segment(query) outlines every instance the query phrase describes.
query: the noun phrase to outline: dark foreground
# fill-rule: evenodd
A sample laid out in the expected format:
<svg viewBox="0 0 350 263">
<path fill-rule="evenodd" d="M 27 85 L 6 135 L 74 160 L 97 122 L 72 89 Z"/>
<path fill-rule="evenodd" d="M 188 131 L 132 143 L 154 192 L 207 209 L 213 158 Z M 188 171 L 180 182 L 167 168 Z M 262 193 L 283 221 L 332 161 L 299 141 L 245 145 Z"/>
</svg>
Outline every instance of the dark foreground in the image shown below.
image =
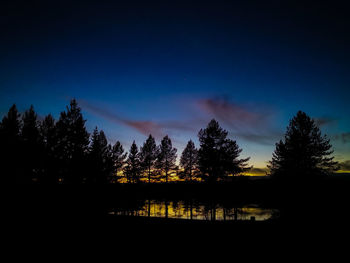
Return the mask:
<svg viewBox="0 0 350 263">
<path fill-rule="evenodd" d="M 178 236 L 190 235 L 203 236 L 210 234 L 221 236 L 236 234 L 270 235 L 274 233 L 278 235 L 295 234 L 296 232 L 337 233 L 347 231 L 349 222 L 349 180 L 345 178 L 334 178 L 311 184 L 277 184 L 266 180 L 254 181 L 242 180 L 230 183 L 213 185 L 176 183 L 172 184 L 156 184 L 91 186 L 83 185 L 77 186 L 63 185 L 43 186 L 39 185 L 17 186 L 15 190 L 14 221 L 18 229 L 27 230 L 44 229 L 48 231 L 62 229 L 73 228 L 75 232 L 79 229 L 85 232 L 96 230 L 106 233 L 116 233 L 124 235 L 135 231 L 139 234 L 144 232 L 153 233 L 157 231 L 171 235 Z M 109 215 L 110 209 L 122 205 L 128 205 L 139 199 L 192 199 L 208 201 L 222 202 L 238 206 L 244 203 L 257 203 L 262 206 L 274 208 L 280 210 L 280 217 L 276 219 L 263 221 L 211 221 L 161 218 L 149 217 L 137 217 Z"/>
</svg>

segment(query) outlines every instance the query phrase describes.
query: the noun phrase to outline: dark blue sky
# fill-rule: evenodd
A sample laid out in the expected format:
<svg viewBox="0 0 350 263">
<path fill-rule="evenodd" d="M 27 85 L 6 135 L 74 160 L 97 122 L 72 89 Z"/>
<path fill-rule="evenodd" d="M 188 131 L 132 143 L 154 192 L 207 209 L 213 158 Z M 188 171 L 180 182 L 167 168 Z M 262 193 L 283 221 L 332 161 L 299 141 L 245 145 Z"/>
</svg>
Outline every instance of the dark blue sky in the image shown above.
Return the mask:
<svg viewBox="0 0 350 263">
<path fill-rule="evenodd" d="M 251 156 L 251 164 L 262 168 L 271 157 L 275 142 L 281 138 L 289 121 L 298 110 L 303 110 L 318 121 L 323 132 L 327 133 L 332 140 L 337 160 L 345 162 L 350 159 L 350 109 L 349 105 L 350 89 L 350 27 L 349 10 L 343 3 L 335 1 L 300 2 L 294 1 L 183 1 L 124 1 L 15 1 L 1 2 L 0 81 L 0 115 L 4 115 L 14 102 L 22 112 L 32 104 L 41 116 L 51 113 L 57 118 L 72 97 L 76 98 L 82 107 L 89 131 L 96 125 L 105 131 L 110 141 L 120 140 L 128 149 L 133 139 L 140 145 L 151 131 L 158 139 L 169 133 L 180 153 L 184 145 L 190 137 L 197 142 L 196 133 L 214 116 L 243 149 L 243 156 Z"/>
</svg>

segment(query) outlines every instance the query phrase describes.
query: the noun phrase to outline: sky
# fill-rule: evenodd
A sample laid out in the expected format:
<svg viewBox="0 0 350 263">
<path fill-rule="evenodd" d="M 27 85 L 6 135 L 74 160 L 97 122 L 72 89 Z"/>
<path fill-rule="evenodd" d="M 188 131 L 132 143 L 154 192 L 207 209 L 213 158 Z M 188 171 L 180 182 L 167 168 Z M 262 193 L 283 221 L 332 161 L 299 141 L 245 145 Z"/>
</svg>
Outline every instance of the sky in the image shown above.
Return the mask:
<svg viewBox="0 0 350 263">
<path fill-rule="evenodd" d="M 300 110 L 304 111 L 318 122 L 323 134 L 328 134 L 334 149 L 334 156 L 341 164 L 342 171 L 350 171 L 350 50 L 350 25 L 349 8 L 339 1 L 125 1 L 23 1 L 1 1 L 0 19 L 0 117 L 4 116 L 14 102 L 22 113 L 33 104 L 40 118 L 50 113 L 57 119 L 72 98 L 76 98 L 83 111 L 89 133 L 96 126 L 104 130 L 111 144 L 119 140 L 127 150 L 134 139 L 140 147 L 151 132 L 159 144 L 163 136 L 169 134 L 180 155 L 188 140 L 192 139 L 198 148 L 198 132 L 214 117 L 229 133 L 229 137 L 235 140 L 243 150 L 242 157 L 251 157 L 250 164 L 254 166 L 256 173 L 263 173 L 277 142 L 282 138 L 290 119 Z"/>
</svg>

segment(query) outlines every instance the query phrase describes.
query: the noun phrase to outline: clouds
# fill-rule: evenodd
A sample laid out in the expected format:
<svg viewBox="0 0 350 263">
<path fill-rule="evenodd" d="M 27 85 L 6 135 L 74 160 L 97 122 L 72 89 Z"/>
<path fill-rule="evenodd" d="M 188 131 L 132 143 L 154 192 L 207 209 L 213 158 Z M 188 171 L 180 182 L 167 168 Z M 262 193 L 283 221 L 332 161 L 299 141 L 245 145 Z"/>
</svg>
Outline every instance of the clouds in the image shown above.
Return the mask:
<svg viewBox="0 0 350 263">
<path fill-rule="evenodd" d="M 260 123 L 264 116 L 244 108 L 224 98 L 223 99 L 217 98 L 211 98 L 207 99 L 199 100 L 198 103 L 199 107 L 204 111 L 212 115 L 216 118 L 220 120 L 230 124 L 232 127 L 251 126 L 256 123 Z"/>
<path fill-rule="evenodd" d="M 346 133 L 341 133 L 334 136 L 334 139 L 337 140 L 341 141 L 344 144 L 350 143 L 350 132 L 344 132 Z"/>
<path fill-rule="evenodd" d="M 151 133 L 157 139 L 161 138 L 165 135 L 161 126 L 157 123 L 153 121 L 145 120 L 147 121 L 139 120 L 131 120 L 127 118 L 119 116 L 118 114 L 100 106 L 95 105 L 97 104 L 92 104 L 84 100 L 79 100 L 79 102 L 82 106 L 86 110 L 93 114 L 97 115 L 111 122 L 124 125 L 136 130 L 142 134 L 147 136 Z"/>
<path fill-rule="evenodd" d="M 204 123 L 199 120 L 172 120 L 166 121 L 136 120 L 130 119 L 132 118 L 123 117 L 117 113 L 98 105 L 90 103 L 84 100 L 79 100 L 79 102 L 85 110 L 104 119 L 117 124 L 126 126 L 133 129 L 142 134 L 146 136 L 151 134 L 158 140 L 159 140 L 168 134 L 181 133 L 186 132 L 197 133 L 199 129 Z"/>
<path fill-rule="evenodd" d="M 79 101 L 83 108 L 91 113 L 103 118 L 114 123 L 123 125 L 129 127 L 146 136 L 152 134 L 156 139 L 160 139 L 168 134 L 177 134 L 190 133 L 196 135 L 199 130 L 207 125 L 211 118 L 217 119 L 228 130 L 231 137 L 238 138 L 250 142 L 265 145 L 273 145 L 276 140 L 281 136 L 281 133 L 273 129 L 271 121 L 273 114 L 265 109 L 249 109 L 232 102 L 226 98 L 216 98 L 198 99 L 194 98 L 191 104 L 195 105 L 196 110 L 188 111 L 186 116 L 181 119 L 164 121 L 147 120 L 136 120 L 124 117 L 103 107 L 88 102 L 84 100 Z M 198 115 L 198 109 L 200 114 Z"/>
<path fill-rule="evenodd" d="M 319 126 L 319 127 L 328 125 L 336 123 L 337 121 L 336 119 L 328 117 L 320 117 L 318 118 L 314 118 L 314 120 L 317 126 Z"/>
<path fill-rule="evenodd" d="M 211 98 L 199 100 L 198 105 L 201 110 L 214 118 L 218 120 L 228 128 L 231 135 L 242 139 L 249 142 L 265 145 L 273 145 L 283 134 L 279 131 L 275 129 L 273 123 L 276 113 L 265 107 L 257 104 L 253 107 L 248 108 L 235 103 L 226 97 L 221 98 Z"/>
<path fill-rule="evenodd" d="M 274 145 L 277 141 L 283 137 L 283 133 L 281 132 L 271 130 L 269 131 L 265 131 L 264 134 L 259 134 L 258 131 L 252 131 L 249 133 L 236 133 L 236 137 L 237 136 L 245 140 L 250 142 L 255 143 L 262 145 Z"/>
<path fill-rule="evenodd" d="M 160 138 L 166 135 L 164 133 L 162 130 L 162 128 L 159 124 L 152 121 L 138 121 L 128 120 L 124 120 L 121 122 L 128 126 L 135 129 L 139 132 L 144 135 L 147 135 L 152 134 L 154 137 L 159 139 Z"/>
<path fill-rule="evenodd" d="M 331 138 L 343 144 L 345 144 L 350 143 L 350 132 L 340 132 L 342 133 L 335 134 L 331 136 Z M 320 127 L 325 126 L 331 125 L 338 122 L 338 120 L 334 118 L 324 117 L 320 117 L 322 118 L 314 118 L 315 123 Z"/>
</svg>

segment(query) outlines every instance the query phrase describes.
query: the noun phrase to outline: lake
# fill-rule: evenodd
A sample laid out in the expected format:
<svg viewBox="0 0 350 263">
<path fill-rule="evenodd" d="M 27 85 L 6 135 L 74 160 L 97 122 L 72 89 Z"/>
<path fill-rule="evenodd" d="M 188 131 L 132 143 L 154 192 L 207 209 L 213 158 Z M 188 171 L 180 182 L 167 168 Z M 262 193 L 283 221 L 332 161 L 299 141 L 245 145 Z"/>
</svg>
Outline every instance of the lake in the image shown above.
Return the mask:
<svg viewBox="0 0 350 263">
<path fill-rule="evenodd" d="M 151 199 L 149 200 L 139 200 L 118 205 L 109 211 L 110 215 L 134 216 L 145 217 L 170 218 L 177 219 L 200 220 L 214 221 L 247 220 L 263 221 L 271 219 L 275 219 L 279 217 L 279 212 L 277 209 L 261 207 L 256 204 L 234 205 L 212 202 L 203 202 L 191 200 L 157 200 Z"/>
</svg>

